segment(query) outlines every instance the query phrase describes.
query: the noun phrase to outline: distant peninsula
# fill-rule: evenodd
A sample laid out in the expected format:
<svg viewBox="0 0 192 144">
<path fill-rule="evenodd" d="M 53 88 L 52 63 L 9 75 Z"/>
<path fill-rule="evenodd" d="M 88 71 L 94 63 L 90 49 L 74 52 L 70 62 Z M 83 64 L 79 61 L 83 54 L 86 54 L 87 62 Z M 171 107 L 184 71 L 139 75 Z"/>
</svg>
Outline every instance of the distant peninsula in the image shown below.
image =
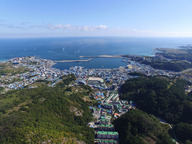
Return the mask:
<svg viewBox="0 0 192 144">
<path fill-rule="evenodd" d="M 155 48 L 155 56 L 138 56 L 128 55 L 124 55 L 124 57 L 130 60 L 140 62 L 138 63 L 149 65 L 154 68 L 157 69 L 167 70 L 176 72 L 180 72 L 192 68 L 192 47 L 190 46 L 183 46 L 178 49 L 166 48 Z"/>
</svg>

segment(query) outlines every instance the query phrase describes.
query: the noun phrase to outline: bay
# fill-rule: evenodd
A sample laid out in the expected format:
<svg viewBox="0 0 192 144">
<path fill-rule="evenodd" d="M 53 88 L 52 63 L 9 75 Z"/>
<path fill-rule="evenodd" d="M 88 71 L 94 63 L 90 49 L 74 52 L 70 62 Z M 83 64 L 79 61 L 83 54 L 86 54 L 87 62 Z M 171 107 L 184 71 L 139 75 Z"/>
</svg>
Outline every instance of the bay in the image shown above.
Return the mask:
<svg viewBox="0 0 192 144">
<path fill-rule="evenodd" d="M 40 38 L 6 39 L 0 39 L 0 60 L 7 60 L 11 58 L 17 57 L 30 56 L 38 56 L 45 59 L 58 60 L 73 60 L 80 59 L 80 56 L 85 56 L 108 55 L 130 54 L 135 55 L 145 55 L 147 56 L 154 55 L 154 48 L 178 48 L 181 46 L 192 45 L 192 38 L 145 38 L 123 37 L 65 37 L 63 38 Z M 61 63 L 57 63 L 54 67 L 61 69 L 68 69 L 73 66 L 82 66 L 86 68 L 117 68 L 120 66 L 125 66 L 125 63 L 122 62 L 121 59 L 107 58 L 94 58 L 92 61 L 86 62 Z"/>
</svg>

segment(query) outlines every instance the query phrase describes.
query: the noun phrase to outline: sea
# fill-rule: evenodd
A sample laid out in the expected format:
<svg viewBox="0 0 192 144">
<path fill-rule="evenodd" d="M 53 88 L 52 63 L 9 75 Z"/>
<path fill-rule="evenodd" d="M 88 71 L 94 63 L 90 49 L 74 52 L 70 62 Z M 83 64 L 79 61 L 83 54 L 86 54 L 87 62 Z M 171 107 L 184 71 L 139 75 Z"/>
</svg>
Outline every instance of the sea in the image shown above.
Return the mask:
<svg viewBox="0 0 192 144">
<path fill-rule="evenodd" d="M 44 59 L 59 60 L 68 60 L 89 59 L 87 58 L 80 58 L 80 56 L 86 56 L 109 55 L 118 55 L 125 54 L 136 55 L 149 56 L 153 56 L 155 53 L 154 48 L 178 48 L 181 46 L 185 46 L 189 45 L 192 46 L 192 38 L 149 38 L 127 37 L 66 37 L 62 38 L 6 38 L 8 39 L 0 38 L 0 61 L 5 61 L 12 58 L 16 57 L 31 56 L 37 56 Z M 121 59 L 111 58 L 94 58 L 92 61 L 86 62 L 58 63 L 53 67 L 63 70 L 75 66 L 82 66 L 85 68 L 116 68 L 127 65 Z"/>
</svg>

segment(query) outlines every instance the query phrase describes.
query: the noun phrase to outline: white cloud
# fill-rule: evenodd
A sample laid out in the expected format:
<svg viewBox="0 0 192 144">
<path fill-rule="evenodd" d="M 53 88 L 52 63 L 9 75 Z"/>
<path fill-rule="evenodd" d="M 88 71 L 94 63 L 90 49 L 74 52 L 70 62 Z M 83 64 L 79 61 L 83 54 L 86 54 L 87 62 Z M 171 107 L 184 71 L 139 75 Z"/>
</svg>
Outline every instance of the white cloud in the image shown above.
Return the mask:
<svg viewBox="0 0 192 144">
<path fill-rule="evenodd" d="M 148 37 L 146 36 L 155 37 L 190 37 L 192 36 L 192 32 L 176 32 L 150 31 L 146 30 L 132 29 L 117 27 L 109 27 L 106 25 L 81 25 L 61 24 L 41 24 L 33 25 L 29 22 L 25 22 L 18 24 L 13 25 L 11 24 L 7 24 L 4 22 L 0 22 L 0 29 L 1 27 L 0 33 L 24 33 L 28 34 L 31 33 L 38 36 L 38 34 L 42 33 L 46 33 L 51 36 L 57 35 L 66 36 L 137 36 Z"/>
<path fill-rule="evenodd" d="M 64 29 L 68 29 L 68 30 L 72 28 L 73 26 L 69 24 L 65 25 L 60 24 L 56 24 L 54 25 L 47 25 L 44 27 L 51 29 L 51 30 Z"/>
<path fill-rule="evenodd" d="M 44 28 L 48 28 L 52 30 L 61 30 L 76 31 L 95 31 L 106 30 L 107 28 L 107 26 L 105 25 L 98 25 L 94 26 L 86 25 L 81 25 L 79 26 L 67 24 L 67 25 L 60 24 L 57 24 L 53 25 L 44 25 Z"/>
</svg>

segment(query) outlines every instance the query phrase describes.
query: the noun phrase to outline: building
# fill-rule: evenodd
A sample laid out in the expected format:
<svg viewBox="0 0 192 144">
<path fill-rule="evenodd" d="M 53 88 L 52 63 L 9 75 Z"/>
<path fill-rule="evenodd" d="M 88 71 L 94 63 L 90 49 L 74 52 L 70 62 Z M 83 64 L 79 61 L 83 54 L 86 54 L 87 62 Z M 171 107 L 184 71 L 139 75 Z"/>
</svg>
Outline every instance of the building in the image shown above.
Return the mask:
<svg viewBox="0 0 192 144">
<path fill-rule="evenodd" d="M 100 140 L 96 143 L 99 144 L 118 144 L 118 142 L 113 140 Z"/>
<path fill-rule="evenodd" d="M 102 78 L 96 77 L 89 77 L 88 80 L 88 85 L 99 85 L 104 83 L 104 80 Z"/>
<path fill-rule="evenodd" d="M 99 125 L 98 129 L 101 131 L 113 131 L 114 130 L 114 126 L 112 125 L 106 125 L 102 124 L 100 125 Z"/>
<path fill-rule="evenodd" d="M 100 124 L 105 124 L 106 126 L 109 122 L 109 120 L 107 119 L 100 119 Z"/>
<path fill-rule="evenodd" d="M 97 138 L 102 139 L 118 139 L 119 137 L 119 136 L 118 132 L 108 131 L 98 131 L 97 134 Z"/>
<path fill-rule="evenodd" d="M 108 109 L 112 110 L 110 109 L 113 109 L 113 105 L 112 104 L 104 103 L 103 105 L 102 103 L 102 108 Z"/>
</svg>

